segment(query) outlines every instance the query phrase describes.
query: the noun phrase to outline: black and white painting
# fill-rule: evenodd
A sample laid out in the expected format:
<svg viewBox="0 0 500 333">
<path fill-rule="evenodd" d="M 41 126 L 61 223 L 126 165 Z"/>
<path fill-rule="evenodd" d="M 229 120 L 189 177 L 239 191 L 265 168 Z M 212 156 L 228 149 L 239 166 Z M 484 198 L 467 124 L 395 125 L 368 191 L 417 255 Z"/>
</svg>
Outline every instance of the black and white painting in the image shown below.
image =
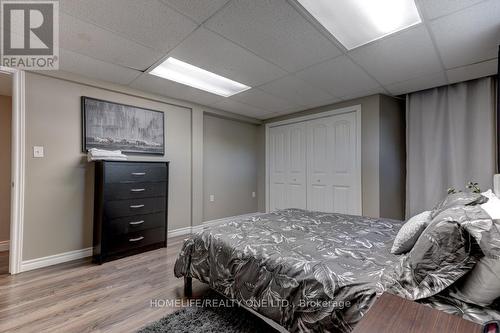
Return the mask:
<svg viewBox="0 0 500 333">
<path fill-rule="evenodd" d="M 93 148 L 112 150 L 120 150 L 125 153 L 159 154 L 164 155 L 164 113 L 157 111 L 126 105 L 119 104 L 86 97 L 82 97 L 82 107 L 84 127 L 83 131 L 84 135 L 84 153 Z"/>
</svg>

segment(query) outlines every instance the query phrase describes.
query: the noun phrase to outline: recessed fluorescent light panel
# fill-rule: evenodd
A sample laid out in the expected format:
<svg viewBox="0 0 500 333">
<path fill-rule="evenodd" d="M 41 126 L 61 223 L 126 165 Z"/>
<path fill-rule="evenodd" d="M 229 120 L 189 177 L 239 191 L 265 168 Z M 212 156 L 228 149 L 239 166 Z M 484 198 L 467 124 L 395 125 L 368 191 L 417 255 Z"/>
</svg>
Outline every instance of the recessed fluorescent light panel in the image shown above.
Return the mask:
<svg viewBox="0 0 500 333">
<path fill-rule="evenodd" d="M 199 89 L 215 94 L 226 97 L 228 97 L 246 90 L 250 89 L 251 87 L 245 85 L 192 65 L 184 62 L 170 56 L 169 58 L 152 70 L 150 74 L 154 75 Z"/>
<path fill-rule="evenodd" d="M 297 0 L 312 16 L 332 34 L 349 50 L 350 50 L 419 23 L 421 19 L 415 4 L 414 0 L 344 0 L 340 1 L 324 0 Z"/>
</svg>

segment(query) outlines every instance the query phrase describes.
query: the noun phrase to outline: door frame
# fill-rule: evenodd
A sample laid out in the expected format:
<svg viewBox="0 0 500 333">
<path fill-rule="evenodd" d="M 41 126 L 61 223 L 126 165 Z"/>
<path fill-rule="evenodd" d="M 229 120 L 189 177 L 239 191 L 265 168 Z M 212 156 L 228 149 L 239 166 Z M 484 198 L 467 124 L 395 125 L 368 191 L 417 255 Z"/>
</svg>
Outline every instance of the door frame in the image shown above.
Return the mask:
<svg viewBox="0 0 500 333">
<path fill-rule="evenodd" d="M 269 136 L 270 128 L 322 118 L 348 113 L 355 112 L 356 114 L 356 124 L 357 128 L 356 139 L 356 170 L 358 182 L 359 194 L 359 211 L 362 212 L 362 176 L 361 165 L 362 159 L 361 148 L 362 150 L 361 139 L 362 126 L 361 119 L 361 104 L 331 110 L 319 113 L 296 117 L 280 121 L 273 122 L 265 124 L 265 209 L 268 214 L 270 211 L 270 146 Z"/>
<path fill-rule="evenodd" d="M 21 272 L 22 253 L 23 241 L 24 207 L 25 175 L 25 72 L 14 68 L 0 66 L 0 72 L 10 74 L 12 78 L 12 122 L 11 177 L 11 204 L 10 233 L 9 274 L 15 274 Z"/>
</svg>

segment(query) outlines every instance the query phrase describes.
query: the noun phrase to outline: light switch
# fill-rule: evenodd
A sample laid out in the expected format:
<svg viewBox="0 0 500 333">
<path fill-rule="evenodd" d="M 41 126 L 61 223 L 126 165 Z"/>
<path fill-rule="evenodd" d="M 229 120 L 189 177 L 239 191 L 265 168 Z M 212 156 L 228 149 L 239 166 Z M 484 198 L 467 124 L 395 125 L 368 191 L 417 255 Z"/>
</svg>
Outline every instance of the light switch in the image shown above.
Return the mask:
<svg viewBox="0 0 500 333">
<path fill-rule="evenodd" d="M 34 146 L 33 149 L 33 157 L 36 158 L 43 158 L 44 156 L 44 147 L 42 146 Z"/>
<path fill-rule="evenodd" d="M 216 201 L 215 200 L 215 197 L 212 193 L 209 197 L 209 201 L 212 202 Z"/>
<path fill-rule="evenodd" d="M 252 192 L 252 198 L 255 198 L 256 196 L 256 192 Z"/>
</svg>

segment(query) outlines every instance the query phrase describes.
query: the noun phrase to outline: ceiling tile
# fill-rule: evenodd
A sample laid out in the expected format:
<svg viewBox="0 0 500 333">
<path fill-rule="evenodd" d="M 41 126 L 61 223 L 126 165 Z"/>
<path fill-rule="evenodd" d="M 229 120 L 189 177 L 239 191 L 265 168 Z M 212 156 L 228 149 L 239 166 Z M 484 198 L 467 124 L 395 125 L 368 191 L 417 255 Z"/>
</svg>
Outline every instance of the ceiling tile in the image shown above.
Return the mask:
<svg viewBox="0 0 500 333">
<path fill-rule="evenodd" d="M 108 63 L 85 56 L 68 50 L 60 49 L 60 70 L 70 72 L 98 80 L 107 81 L 124 85 L 127 85 L 140 75 L 141 72 L 124 67 Z"/>
<path fill-rule="evenodd" d="M 271 113 L 271 112 L 257 108 L 251 106 L 237 101 L 226 98 L 219 101 L 211 105 L 210 106 L 215 108 L 234 113 L 242 115 L 249 117 L 253 117 L 255 118 Z"/>
<path fill-rule="evenodd" d="M 247 85 L 252 86 L 256 86 L 283 76 L 287 74 L 286 72 L 228 40 L 204 28 L 199 28 L 168 55 L 188 63 Z"/>
<path fill-rule="evenodd" d="M 440 73 L 435 73 L 397 83 L 386 86 L 386 88 L 391 94 L 396 95 L 404 94 L 418 91 L 445 85 L 447 84 L 447 80 L 446 76 L 444 72 L 438 72 Z"/>
<path fill-rule="evenodd" d="M 119 36 L 107 30 L 98 27 L 94 25 L 77 19 L 66 14 L 60 14 L 60 47 L 75 52 L 99 59 L 103 61 L 139 70 L 144 70 L 160 58 L 162 54 L 156 51 Z"/>
<path fill-rule="evenodd" d="M 447 76 L 450 84 L 474 79 L 487 76 L 497 74 L 498 59 L 495 59 L 471 65 L 456 68 L 446 71 Z"/>
<path fill-rule="evenodd" d="M 229 98 L 270 112 L 278 112 L 294 107 L 298 107 L 295 104 L 274 96 L 262 91 L 258 89 L 251 89 L 244 92 L 234 95 Z"/>
<path fill-rule="evenodd" d="M 409 29 L 397 34 L 380 40 L 374 43 L 363 46 L 350 52 L 350 54 L 356 63 L 363 67 L 383 85 L 399 82 L 408 79 L 418 77 L 425 73 L 434 73 L 442 70 L 439 60 L 427 30 L 422 24 L 416 27 Z"/>
<path fill-rule="evenodd" d="M 368 75 L 358 66 L 345 56 L 341 56 L 336 58 L 310 67 L 295 74 L 297 76 L 313 84 L 326 90 L 335 96 L 339 97 L 358 92 L 376 88 L 380 86 L 377 82 Z"/>
<path fill-rule="evenodd" d="M 417 0 L 424 12 L 424 16 L 428 19 L 432 19 L 446 15 L 468 7 L 483 1 L 485 0 Z"/>
<path fill-rule="evenodd" d="M 196 29 L 197 25 L 188 18 L 158 1 L 144 0 L 87 0 L 83 1 L 79 0 L 65 0 L 61 2 L 61 11 L 69 14 L 74 17 L 87 21 L 115 32 L 128 39 L 134 40 L 138 43 L 166 53 L 173 48 Z"/>
<path fill-rule="evenodd" d="M 353 94 L 349 94 L 341 97 L 342 100 L 347 101 L 354 99 L 359 98 L 365 97 L 377 94 L 387 94 L 386 90 L 382 87 L 377 87 L 377 88 L 359 92 Z"/>
<path fill-rule="evenodd" d="M 203 22 L 211 16 L 225 4 L 229 1 L 227 0 L 166 0 L 160 0 L 171 6 L 180 12 L 196 21 L 196 22 L 201 23 Z"/>
<path fill-rule="evenodd" d="M 306 104 L 306 109 L 310 109 L 319 107 L 326 106 L 337 103 L 343 101 L 339 98 L 335 97 L 328 98 L 330 99 L 320 101 L 312 102 L 307 105 Z"/>
<path fill-rule="evenodd" d="M 300 106 L 307 106 L 311 104 L 329 100 L 335 97 L 320 89 L 311 85 L 311 84 L 292 75 L 289 75 L 261 86 L 258 88 L 264 91 L 276 96 L 292 102 Z"/>
<path fill-rule="evenodd" d="M 137 89 L 177 99 L 184 100 L 204 105 L 209 105 L 224 98 L 207 92 L 206 92 L 187 86 L 171 81 L 167 80 L 145 73 L 130 84 L 130 86 Z"/>
<path fill-rule="evenodd" d="M 208 28 L 219 33 L 229 39 L 251 50 L 258 55 L 288 71 L 294 72 L 321 61 L 340 55 L 341 51 L 329 40 L 320 33 L 285 0 L 260 1 L 234 0 L 205 23 Z"/>
<path fill-rule="evenodd" d="M 434 21 L 430 25 L 436 40 L 437 46 L 447 69 L 457 67 L 487 60 L 497 57 L 497 48 L 500 43 L 500 0 L 490 0 L 451 15 L 439 19 Z"/>
</svg>

